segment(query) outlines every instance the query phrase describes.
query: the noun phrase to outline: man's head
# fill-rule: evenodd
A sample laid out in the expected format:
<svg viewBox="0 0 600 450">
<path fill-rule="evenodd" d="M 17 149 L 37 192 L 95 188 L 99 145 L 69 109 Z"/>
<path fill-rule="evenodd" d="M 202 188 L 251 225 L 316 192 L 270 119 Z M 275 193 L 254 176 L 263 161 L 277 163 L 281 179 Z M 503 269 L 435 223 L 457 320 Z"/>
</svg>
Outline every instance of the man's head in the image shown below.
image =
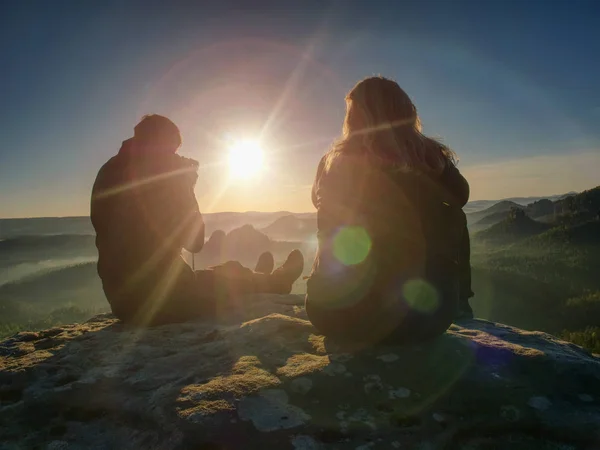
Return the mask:
<svg viewBox="0 0 600 450">
<path fill-rule="evenodd" d="M 134 127 L 134 139 L 142 144 L 146 147 L 162 151 L 175 153 L 182 144 L 181 134 L 177 126 L 169 118 L 155 114 L 149 114 L 144 116 L 140 122 Z"/>
</svg>

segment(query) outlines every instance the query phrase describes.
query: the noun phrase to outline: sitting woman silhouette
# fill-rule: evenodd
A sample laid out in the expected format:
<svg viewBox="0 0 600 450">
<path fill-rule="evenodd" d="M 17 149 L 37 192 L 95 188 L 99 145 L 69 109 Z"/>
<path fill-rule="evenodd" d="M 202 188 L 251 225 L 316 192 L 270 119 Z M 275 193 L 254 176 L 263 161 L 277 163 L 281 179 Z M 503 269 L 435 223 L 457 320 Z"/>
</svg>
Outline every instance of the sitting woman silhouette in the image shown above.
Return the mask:
<svg viewBox="0 0 600 450">
<path fill-rule="evenodd" d="M 472 315 L 468 301 L 472 295 L 470 281 L 469 240 L 465 215 L 462 210 L 469 198 L 469 185 L 456 167 L 455 154 L 443 144 L 422 134 L 417 110 L 409 97 L 394 81 L 381 77 L 372 77 L 359 82 L 346 97 L 347 108 L 342 136 L 320 161 L 312 192 L 312 200 L 318 211 L 318 251 L 307 285 L 306 309 L 311 322 L 320 332 L 333 338 L 370 344 L 383 341 L 416 342 L 430 339 L 443 333 L 456 317 Z"/>
</svg>

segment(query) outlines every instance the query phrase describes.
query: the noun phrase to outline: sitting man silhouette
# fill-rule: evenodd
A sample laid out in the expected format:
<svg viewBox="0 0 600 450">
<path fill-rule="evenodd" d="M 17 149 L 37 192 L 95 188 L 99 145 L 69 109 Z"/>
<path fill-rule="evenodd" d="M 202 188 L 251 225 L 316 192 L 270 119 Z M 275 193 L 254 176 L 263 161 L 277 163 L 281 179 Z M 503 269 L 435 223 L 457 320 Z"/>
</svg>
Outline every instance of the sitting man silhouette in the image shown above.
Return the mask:
<svg viewBox="0 0 600 450">
<path fill-rule="evenodd" d="M 379 76 L 360 81 L 346 97 L 346 113 L 342 137 L 320 161 L 311 197 L 317 210 L 318 234 L 318 252 L 307 285 L 306 310 L 310 320 L 322 333 L 332 337 L 366 344 L 384 341 L 405 342 L 423 341 L 443 333 L 455 319 L 473 317 L 468 300 L 471 296 L 470 247 L 465 213 L 461 210 L 469 198 L 469 185 L 457 169 L 455 155 L 448 147 L 422 133 L 417 110 L 410 98 L 394 81 Z"/>
<path fill-rule="evenodd" d="M 234 260 L 205 270 L 193 271 L 184 261 L 181 255 L 182 248 L 194 253 L 202 250 L 206 229 L 194 193 L 198 166 L 198 162 L 175 154 L 182 143 L 179 128 L 168 118 L 158 115 L 147 115 L 136 125 L 133 138 L 124 141 L 119 152 L 100 169 L 93 188 L 91 202 L 91 219 L 97 235 L 96 242 L 99 256 L 97 269 L 108 301 L 114 314 L 123 321 L 140 325 L 151 325 L 185 321 L 197 318 L 209 318 L 215 314 L 217 303 L 233 296 L 251 293 L 290 293 L 293 284 L 303 271 L 304 259 L 299 249 L 292 251 L 282 266 L 273 272 L 274 256 L 267 251 L 260 256 L 254 272 Z"/>
</svg>

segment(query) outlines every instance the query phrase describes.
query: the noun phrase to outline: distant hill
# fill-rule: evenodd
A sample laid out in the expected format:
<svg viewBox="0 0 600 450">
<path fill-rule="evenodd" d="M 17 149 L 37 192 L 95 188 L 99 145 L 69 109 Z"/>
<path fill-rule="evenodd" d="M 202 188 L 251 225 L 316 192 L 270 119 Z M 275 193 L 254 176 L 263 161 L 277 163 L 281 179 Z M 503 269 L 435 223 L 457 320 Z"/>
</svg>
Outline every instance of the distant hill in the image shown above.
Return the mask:
<svg viewBox="0 0 600 450">
<path fill-rule="evenodd" d="M 282 216 L 266 227 L 262 228 L 260 231 L 273 239 L 290 241 L 299 240 L 304 240 L 316 234 L 317 228 L 317 223 L 316 216 L 301 218 L 291 214 L 290 215 Z"/>
<path fill-rule="evenodd" d="M 481 211 L 476 212 L 472 213 L 467 213 L 467 220 L 469 224 L 474 224 L 489 216 L 495 215 L 495 217 L 501 217 L 498 220 L 502 220 L 511 209 L 515 208 L 518 209 L 522 209 L 523 206 L 511 201 L 505 200 L 497 203 L 492 206 Z M 504 214 L 504 217 L 499 216 L 499 214 Z"/>
<path fill-rule="evenodd" d="M 559 200 L 578 193 L 574 191 L 564 194 L 545 196 L 518 197 L 507 198 L 503 200 L 511 201 L 518 204 L 524 206 L 539 200 L 547 199 L 553 201 Z"/>
<path fill-rule="evenodd" d="M 500 222 L 507 218 L 509 212 L 498 212 L 500 213 L 495 213 L 485 217 L 474 223 L 468 223 L 468 227 L 471 234 L 475 234 L 487 229 L 491 226 Z"/>
<path fill-rule="evenodd" d="M 596 218 L 600 215 L 600 185 L 592 189 L 587 190 L 575 195 L 564 198 L 555 202 L 555 207 L 559 210 L 561 215 L 571 215 L 580 223 Z"/>
<path fill-rule="evenodd" d="M 246 224 L 227 233 L 224 242 L 226 254 L 240 252 L 245 254 L 249 253 L 253 253 L 257 256 L 262 252 L 268 249 L 271 242 L 268 236 L 254 228 L 252 225 Z"/>
<path fill-rule="evenodd" d="M 545 232 L 536 236 L 531 242 L 543 245 L 550 243 L 556 243 L 567 244 L 573 246 L 596 246 L 600 244 L 600 220 L 595 220 L 571 226 L 556 226 Z"/>
<path fill-rule="evenodd" d="M 526 211 L 529 216 L 535 218 L 550 216 L 555 216 L 556 211 L 555 202 L 548 199 L 541 199 L 526 206 Z"/>
<path fill-rule="evenodd" d="M 545 199 L 552 201 L 563 199 L 563 198 L 577 194 L 576 192 L 568 192 L 570 193 L 556 195 L 524 197 L 515 197 L 496 200 L 477 200 L 466 203 L 468 204 L 463 208 L 466 213 L 472 213 L 482 211 L 500 202 L 507 201 L 523 206 L 528 205 L 537 201 Z"/>
<path fill-rule="evenodd" d="M 226 233 L 222 230 L 217 230 L 213 232 L 204 246 L 201 252 L 196 255 L 197 268 L 218 264 L 230 260 L 238 260 L 244 264 L 249 265 L 253 267 L 258 257 L 262 252 L 272 250 L 272 242 L 268 236 L 259 231 L 249 224 L 245 224 Z"/>
<path fill-rule="evenodd" d="M 580 193 L 573 193 L 557 196 L 553 200 L 549 198 L 538 199 L 524 206 L 511 200 L 506 200 L 499 202 L 488 208 L 475 212 L 467 212 L 467 218 L 469 225 L 473 231 L 479 231 L 491 225 L 501 222 L 513 208 L 523 209 L 529 217 L 535 219 L 539 222 L 558 224 L 577 224 L 583 223 L 597 216 L 600 212 L 600 186 Z"/>
<path fill-rule="evenodd" d="M 540 234 L 551 228 L 551 225 L 538 222 L 527 216 L 522 208 L 515 208 L 510 211 L 505 219 L 493 225 L 487 229 L 481 231 L 476 234 L 477 239 L 495 241 L 512 241 Z"/>
<path fill-rule="evenodd" d="M 507 218 L 510 211 L 502 211 L 493 213 L 484 217 L 473 224 L 474 227 L 480 227 L 484 228 L 502 221 Z"/>
<path fill-rule="evenodd" d="M 98 277 L 95 262 L 84 263 L 51 268 L 33 273 L 10 282 L 0 285 L 0 325 L 8 316 L 14 321 L 33 321 L 38 320 L 51 313 L 53 309 L 74 305 L 83 309 L 107 309 L 108 305 L 105 298 L 101 282 Z"/>
<path fill-rule="evenodd" d="M 0 219 L 0 239 L 6 239 L 15 237 L 32 236 L 49 236 L 62 234 L 73 235 L 93 235 L 94 233 L 90 217 L 80 217 L 27 218 L 4 219 Z"/>
<path fill-rule="evenodd" d="M 76 235 L 95 235 L 89 216 L 79 217 L 24 218 L 10 219 L 0 219 L 0 239 L 6 239 L 16 237 L 41 235 L 46 236 L 63 234 Z M 202 213 L 208 235 L 219 229 L 227 232 L 247 224 L 251 224 L 257 228 L 266 227 L 279 217 L 294 214 L 301 218 L 314 213 L 304 213 L 296 214 L 288 211 L 266 212 L 250 211 L 246 212 L 230 212 Z"/>
<path fill-rule="evenodd" d="M 246 224 L 250 224 L 257 229 L 260 229 L 267 226 L 280 217 L 294 214 L 288 211 L 264 212 L 249 211 L 247 212 L 229 212 L 209 213 L 203 214 L 204 219 L 206 226 L 206 233 L 208 235 L 217 230 L 221 230 L 228 232 L 236 228 L 241 227 Z"/>
<path fill-rule="evenodd" d="M 526 211 L 529 216 L 533 218 L 539 218 L 545 222 L 551 222 L 574 225 L 584 223 L 596 217 L 600 214 L 600 185 L 598 187 L 588 190 L 553 201 L 547 200 L 540 200 L 526 206 Z"/>
</svg>

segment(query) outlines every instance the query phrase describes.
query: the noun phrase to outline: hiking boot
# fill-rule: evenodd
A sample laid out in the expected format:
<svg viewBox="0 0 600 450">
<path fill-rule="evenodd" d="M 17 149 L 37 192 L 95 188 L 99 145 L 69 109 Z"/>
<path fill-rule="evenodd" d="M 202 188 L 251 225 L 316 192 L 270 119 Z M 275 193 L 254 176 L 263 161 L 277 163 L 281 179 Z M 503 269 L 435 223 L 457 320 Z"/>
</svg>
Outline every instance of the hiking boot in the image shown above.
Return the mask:
<svg viewBox="0 0 600 450">
<path fill-rule="evenodd" d="M 294 249 L 288 256 L 284 264 L 275 270 L 270 277 L 271 292 L 281 294 L 288 294 L 291 292 L 293 283 L 300 277 L 304 269 L 304 257 L 300 250 Z"/>
<path fill-rule="evenodd" d="M 274 267 L 274 258 L 272 253 L 267 251 L 263 253 L 259 256 L 258 260 L 254 269 L 254 272 L 265 274 L 272 274 Z"/>
</svg>

